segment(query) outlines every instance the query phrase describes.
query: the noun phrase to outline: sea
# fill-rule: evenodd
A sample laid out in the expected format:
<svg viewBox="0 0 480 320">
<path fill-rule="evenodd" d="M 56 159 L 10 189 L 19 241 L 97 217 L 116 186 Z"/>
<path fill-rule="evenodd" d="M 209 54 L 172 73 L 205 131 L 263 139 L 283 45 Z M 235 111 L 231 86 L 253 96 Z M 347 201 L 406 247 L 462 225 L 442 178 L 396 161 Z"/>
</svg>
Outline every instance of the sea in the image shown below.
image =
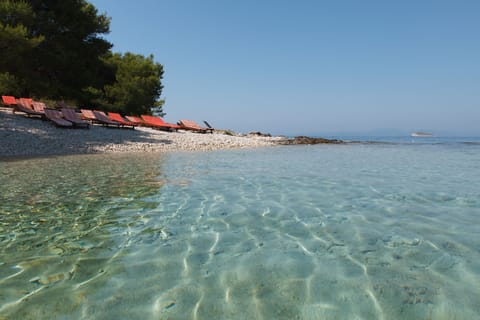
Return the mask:
<svg viewBox="0 0 480 320">
<path fill-rule="evenodd" d="M 77 155 L 0 161 L 0 319 L 342 319 L 480 319 L 480 138 L 418 137 L 349 137 L 346 144 L 299 145 L 203 152 Z"/>
</svg>

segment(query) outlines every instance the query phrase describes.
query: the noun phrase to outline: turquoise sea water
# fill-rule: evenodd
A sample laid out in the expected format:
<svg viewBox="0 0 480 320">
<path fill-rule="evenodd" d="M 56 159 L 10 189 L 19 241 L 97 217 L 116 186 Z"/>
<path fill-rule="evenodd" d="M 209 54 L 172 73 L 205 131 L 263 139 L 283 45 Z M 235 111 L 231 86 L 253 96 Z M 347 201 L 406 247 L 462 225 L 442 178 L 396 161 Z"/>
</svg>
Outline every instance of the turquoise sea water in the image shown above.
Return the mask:
<svg viewBox="0 0 480 320">
<path fill-rule="evenodd" d="M 338 145 L 291 146 L 246 150 L 136 155 L 86 155 L 0 162 L 0 319 L 479 319 L 480 309 L 480 144 L 478 139 L 445 139 L 427 140 L 395 139 L 388 142 Z"/>
</svg>

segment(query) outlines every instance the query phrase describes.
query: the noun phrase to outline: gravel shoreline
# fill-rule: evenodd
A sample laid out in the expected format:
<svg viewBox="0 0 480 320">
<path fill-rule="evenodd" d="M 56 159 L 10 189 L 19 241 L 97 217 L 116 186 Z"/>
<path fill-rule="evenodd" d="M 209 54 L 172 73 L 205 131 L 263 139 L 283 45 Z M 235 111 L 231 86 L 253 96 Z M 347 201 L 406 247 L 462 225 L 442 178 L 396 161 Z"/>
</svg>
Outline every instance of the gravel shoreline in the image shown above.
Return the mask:
<svg viewBox="0 0 480 320">
<path fill-rule="evenodd" d="M 8 158 L 79 154 L 102 153 L 141 152 L 197 151 L 204 151 L 239 148 L 252 148 L 278 145 L 285 138 L 279 137 L 268 137 L 256 135 L 236 136 L 227 135 L 223 133 L 202 134 L 185 131 L 173 132 L 167 132 L 149 128 L 139 127 L 132 129 L 109 128 L 97 125 L 91 125 L 89 129 L 68 129 L 55 127 L 51 122 L 26 117 L 21 114 L 13 114 L 10 108 L 0 108 L 0 158 Z"/>
</svg>

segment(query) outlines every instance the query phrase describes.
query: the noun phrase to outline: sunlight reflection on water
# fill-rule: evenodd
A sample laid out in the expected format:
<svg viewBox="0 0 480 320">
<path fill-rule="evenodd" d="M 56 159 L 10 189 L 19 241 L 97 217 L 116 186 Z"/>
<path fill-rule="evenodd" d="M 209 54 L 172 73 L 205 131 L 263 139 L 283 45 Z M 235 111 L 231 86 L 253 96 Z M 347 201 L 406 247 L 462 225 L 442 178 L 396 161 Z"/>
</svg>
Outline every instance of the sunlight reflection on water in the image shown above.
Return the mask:
<svg viewBox="0 0 480 320">
<path fill-rule="evenodd" d="M 478 216 L 480 204 L 480 173 L 477 162 L 479 151 L 464 146 L 459 149 L 397 145 L 348 145 L 344 146 L 311 146 L 161 155 L 97 155 L 25 160 L 0 164 L 1 179 L 0 270 L 0 316 L 27 319 L 52 317 L 114 319 L 124 318 L 181 319 L 223 318 L 228 319 L 337 319 L 342 318 L 387 319 L 471 319 L 480 313 L 475 297 L 479 296 L 480 265 Z"/>
</svg>

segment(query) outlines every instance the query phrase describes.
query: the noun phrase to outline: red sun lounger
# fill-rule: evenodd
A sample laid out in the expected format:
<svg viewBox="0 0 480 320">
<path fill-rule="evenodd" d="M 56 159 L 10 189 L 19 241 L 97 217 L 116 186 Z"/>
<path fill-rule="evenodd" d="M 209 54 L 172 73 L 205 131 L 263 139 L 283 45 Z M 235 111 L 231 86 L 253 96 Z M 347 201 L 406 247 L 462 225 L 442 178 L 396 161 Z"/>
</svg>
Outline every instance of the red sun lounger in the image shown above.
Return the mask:
<svg viewBox="0 0 480 320">
<path fill-rule="evenodd" d="M 113 121 L 115 121 L 119 123 L 123 126 L 128 126 L 132 127 L 133 130 L 137 124 L 133 122 L 127 120 L 122 117 L 119 113 L 109 112 L 108 114 L 108 118 Z"/>
<path fill-rule="evenodd" d="M 138 125 L 145 125 L 145 123 L 140 117 L 132 116 L 125 116 L 125 118 L 129 121 L 134 123 Z"/>
<path fill-rule="evenodd" d="M 11 96 L 2 96 L 2 102 L 3 106 L 8 107 L 14 108 L 17 104 L 15 97 Z"/>
<path fill-rule="evenodd" d="M 193 132 L 206 133 L 208 132 L 213 133 L 213 128 L 206 128 L 199 125 L 195 122 L 191 120 L 180 120 L 179 123 L 182 128 L 183 129 L 193 131 Z"/>
<path fill-rule="evenodd" d="M 29 117 L 35 116 L 36 117 L 45 118 L 45 116 L 44 112 L 38 112 L 33 109 L 32 103 L 32 99 L 26 98 L 21 98 L 16 100 L 17 102 L 13 109 L 12 113 L 18 112 L 22 112 L 26 114 L 28 118 Z"/>
<path fill-rule="evenodd" d="M 146 115 L 142 115 L 141 117 L 144 121 L 147 126 L 160 129 L 161 130 L 172 131 L 176 131 L 181 128 L 177 125 L 176 124 L 166 123 L 164 120 L 159 117 Z"/>
</svg>

